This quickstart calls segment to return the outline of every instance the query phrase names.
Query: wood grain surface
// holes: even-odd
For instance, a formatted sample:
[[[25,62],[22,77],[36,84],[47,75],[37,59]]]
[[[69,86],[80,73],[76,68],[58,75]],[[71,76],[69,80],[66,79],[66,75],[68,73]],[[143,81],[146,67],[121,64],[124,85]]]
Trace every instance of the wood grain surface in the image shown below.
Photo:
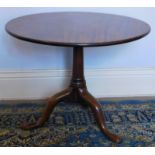
[[[44,44],[50,45],[65,46],[104,46],[124,43],[136,40],[142,38],[150,32],[150,26],[146,23],[137,19],[132,18],[123,16],[107,14],[100,13],[80,12],[59,12],[55,13],[45,13],[29,15],[17,18],[10,21],[6,24],[6,31],[13,36],[20,39],[27,41]]]

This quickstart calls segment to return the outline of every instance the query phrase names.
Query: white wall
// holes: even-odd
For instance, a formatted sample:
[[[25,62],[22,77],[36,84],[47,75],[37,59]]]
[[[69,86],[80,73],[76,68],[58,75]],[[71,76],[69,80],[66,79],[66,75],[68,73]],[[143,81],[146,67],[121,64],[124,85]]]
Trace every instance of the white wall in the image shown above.
[[[11,37],[6,33],[4,28],[7,21],[11,20],[13,18],[28,14],[44,12],[61,11],[91,11],[98,12],[111,13],[130,16],[133,17],[138,18],[147,22],[152,26],[152,30],[150,35],[140,40],[130,43],[121,45],[117,45],[109,47],[86,48],[85,57],[85,67],[90,69],[94,68],[138,68],[155,67],[155,43],[154,45],[155,37],[155,22],[154,18],[155,12],[155,8],[39,8],[0,8],[0,12],[1,16],[0,17],[0,71],[7,70],[20,70],[27,69],[25,70],[36,69],[69,69],[71,65],[72,61],[72,48],[67,48],[41,45],[25,42]]]
[[[91,93],[96,97],[104,97],[149,96],[155,96],[155,17],[154,19],[155,12],[155,8],[39,8],[0,8],[0,81],[0,100],[5,99],[38,99],[48,97],[63,89],[68,84],[70,73],[65,71],[71,68],[72,60],[72,48],[57,47],[35,44],[18,40],[8,35],[5,31],[5,24],[12,19],[20,16],[34,13],[58,11],[85,11],[109,13],[124,15],[140,19],[150,24],[152,29],[151,33],[146,37],[140,40],[125,44],[105,47],[85,48],[85,69],[87,85]]]

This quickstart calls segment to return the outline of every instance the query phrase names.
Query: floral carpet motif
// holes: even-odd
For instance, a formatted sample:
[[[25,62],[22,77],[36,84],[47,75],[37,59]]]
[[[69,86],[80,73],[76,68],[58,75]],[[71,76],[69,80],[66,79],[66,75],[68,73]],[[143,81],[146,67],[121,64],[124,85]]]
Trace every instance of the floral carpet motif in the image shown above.
[[[29,131],[24,131],[19,128],[20,124],[25,121],[34,122],[40,115],[46,104],[46,101],[20,102],[14,103],[4,102],[0,101],[0,146],[8,147],[11,146],[21,146],[52,147],[64,147],[79,146],[96,147],[94,146],[103,147],[120,146],[124,147],[131,146],[129,147],[142,146],[155,146],[155,100],[110,100],[105,101],[99,101],[103,109],[106,123],[109,130],[118,135],[122,138],[121,144],[116,144],[108,140],[100,131],[97,125],[92,112],[88,107],[84,107],[77,104],[65,103],[59,103],[52,114],[49,120],[44,127],[37,129]]]

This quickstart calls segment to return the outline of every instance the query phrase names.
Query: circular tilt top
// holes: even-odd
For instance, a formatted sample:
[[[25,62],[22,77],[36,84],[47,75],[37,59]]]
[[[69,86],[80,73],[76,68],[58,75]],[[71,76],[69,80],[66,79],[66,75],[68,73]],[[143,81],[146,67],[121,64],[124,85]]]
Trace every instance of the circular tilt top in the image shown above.
[[[123,16],[107,14],[100,13],[78,12],[59,12],[55,13],[45,13],[30,15],[25,16],[14,19],[10,21],[6,24],[6,31],[11,35],[19,39],[36,43],[51,45],[64,46],[83,46],[81,47],[88,46],[104,46],[124,43],[136,40],[141,38],[147,35],[150,31],[150,26],[146,23],[137,19],[132,18]]]

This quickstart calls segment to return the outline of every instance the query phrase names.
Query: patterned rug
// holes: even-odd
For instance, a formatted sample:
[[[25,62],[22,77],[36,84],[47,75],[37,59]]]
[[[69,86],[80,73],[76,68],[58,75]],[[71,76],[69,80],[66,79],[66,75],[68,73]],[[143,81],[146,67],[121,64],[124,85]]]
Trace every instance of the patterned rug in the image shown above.
[[[82,107],[76,104],[63,103],[59,103],[51,116],[50,120],[46,123],[44,127],[30,131],[24,131],[19,128],[20,124],[27,119],[28,121],[33,122],[40,116],[42,111],[45,106],[46,102],[44,101],[22,102],[14,103],[10,102],[0,102],[0,146],[38,146],[42,147],[53,146],[58,146],[62,147],[67,146],[94,146],[102,147],[121,146],[125,147],[128,146],[132,147],[139,146],[155,146],[155,100],[110,100],[105,101],[100,101],[104,112],[106,122],[108,129],[114,133],[118,134],[122,138],[122,142],[120,144],[116,144],[110,141],[102,134],[97,126],[92,113],[89,108]]]

